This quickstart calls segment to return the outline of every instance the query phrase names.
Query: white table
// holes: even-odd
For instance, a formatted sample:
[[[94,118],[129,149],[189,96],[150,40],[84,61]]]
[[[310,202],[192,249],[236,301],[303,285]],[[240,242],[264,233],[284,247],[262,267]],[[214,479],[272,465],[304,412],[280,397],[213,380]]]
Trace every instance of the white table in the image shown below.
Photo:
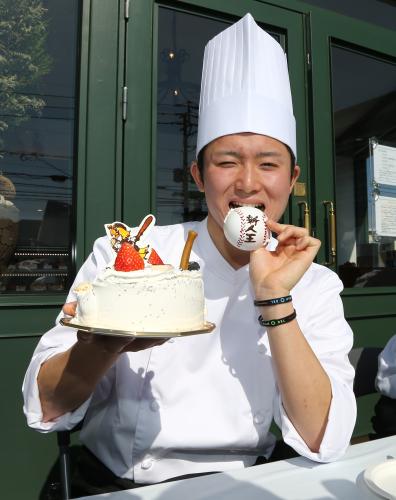
[[[204,499],[227,500],[370,500],[382,498],[374,493],[367,487],[363,477],[364,470],[371,465],[379,464],[390,458],[396,458],[396,436],[359,444],[351,446],[342,460],[328,464],[319,464],[301,457],[223,473],[166,483],[159,484],[118,492],[84,497],[84,500],[193,500]]]

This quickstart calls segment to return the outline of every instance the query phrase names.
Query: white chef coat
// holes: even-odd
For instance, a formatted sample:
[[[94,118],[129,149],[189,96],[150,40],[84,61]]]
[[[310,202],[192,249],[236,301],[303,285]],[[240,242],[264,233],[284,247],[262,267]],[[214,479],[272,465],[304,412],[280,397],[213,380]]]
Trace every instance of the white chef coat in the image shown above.
[[[271,355],[266,331],[257,321],[259,312],[254,306],[248,265],[235,271],[223,258],[209,237],[206,221],[153,228],[148,238],[164,262],[178,266],[188,230],[195,230],[198,234],[190,259],[199,262],[203,275],[208,320],[218,325],[212,333],[173,339],[160,346],[139,352],[123,353],[98,384],[92,396],[79,408],[48,423],[43,423],[36,378],[41,364],[50,357],[69,348],[77,339],[72,329],[58,325],[43,336],[35,351],[23,384],[24,408],[29,426],[43,432],[70,429],[85,416],[81,440],[100,460],[118,476],[133,479],[139,483],[155,483],[178,475],[225,470],[252,465],[259,455],[270,456],[275,440],[269,429],[273,417],[281,429],[284,440],[300,454],[317,461],[333,461],[343,455],[349,443],[356,417],[356,406],[352,386],[354,373],[347,355],[352,346],[352,332],[344,318],[342,302],[339,295],[342,285],[337,275],[324,267],[313,263],[292,291],[293,301],[300,327],[330,378],[333,394],[326,431],[318,453],[311,452],[293,426],[283,409],[271,364]],[[95,242],[93,251],[79,272],[72,289],[80,282],[91,281],[108,263],[112,255],[108,239],[104,236]],[[67,301],[76,300],[72,290]]]

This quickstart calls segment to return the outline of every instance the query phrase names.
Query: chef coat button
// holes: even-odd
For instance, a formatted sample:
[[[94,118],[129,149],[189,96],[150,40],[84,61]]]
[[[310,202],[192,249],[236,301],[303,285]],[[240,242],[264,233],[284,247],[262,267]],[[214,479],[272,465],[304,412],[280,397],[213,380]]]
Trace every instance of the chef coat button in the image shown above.
[[[266,348],[264,344],[258,344],[258,352],[260,353],[264,353],[266,352]]]
[[[147,470],[151,468],[153,464],[153,460],[150,456],[149,458],[146,458],[142,461],[141,466],[142,469]]]
[[[150,404],[150,407],[152,411],[158,411],[160,407],[159,403],[155,400],[152,400]]]
[[[265,419],[264,414],[260,412],[256,412],[253,419],[255,424],[259,424],[257,425],[264,423]]]

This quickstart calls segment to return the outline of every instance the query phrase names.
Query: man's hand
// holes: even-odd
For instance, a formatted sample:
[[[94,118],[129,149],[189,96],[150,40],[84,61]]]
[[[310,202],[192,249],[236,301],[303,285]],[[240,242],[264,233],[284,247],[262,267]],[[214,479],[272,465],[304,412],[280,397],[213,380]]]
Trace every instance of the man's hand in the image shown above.
[[[158,338],[152,339],[123,337],[107,335],[99,335],[79,330],[77,334],[78,341],[85,344],[89,344],[98,348],[101,350],[110,354],[119,354],[123,352],[135,352],[163,344],[168,339]],[[64,314],[68,316],[74,317],[76,312],[77,302],[71,302],[65,304],[62,309]]]
[[[319,240],[310,236],[305,228],[281,224],[269,220],[267,224],[270,230],[277,233],[278,246],[275,251],[269,251],[264,248],[261,248],[251,253],[250,260],[250,275],[257,299],[261,299],[274,298],[272,294],[283,295],[288,295],[290,291],[297,283],[312,263],[320,247],[321,243]]]

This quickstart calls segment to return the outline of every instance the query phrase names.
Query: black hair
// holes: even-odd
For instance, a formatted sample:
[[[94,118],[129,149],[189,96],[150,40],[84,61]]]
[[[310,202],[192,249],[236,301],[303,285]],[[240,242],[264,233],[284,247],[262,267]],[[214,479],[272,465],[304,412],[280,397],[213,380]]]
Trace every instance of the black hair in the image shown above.
[[[204,165],[204,151],[205,153],[206,146],[204,146],[199,152],[197,158],[197,164],[200,175],[200,176],[203,183]]]

